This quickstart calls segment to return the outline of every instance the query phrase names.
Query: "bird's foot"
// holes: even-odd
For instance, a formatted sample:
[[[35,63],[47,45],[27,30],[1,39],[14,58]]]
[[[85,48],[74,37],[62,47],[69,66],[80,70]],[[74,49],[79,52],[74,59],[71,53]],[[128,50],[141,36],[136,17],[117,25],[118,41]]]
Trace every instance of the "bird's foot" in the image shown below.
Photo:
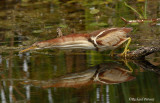
[[[111,57],[115,56],[114,55],[114,51],[111,51],[110,54]]]
[[[123,51],[123,53],[119,54],[123,57],[126,58],[128,50],[129,51],[131,50],[127,49]]]

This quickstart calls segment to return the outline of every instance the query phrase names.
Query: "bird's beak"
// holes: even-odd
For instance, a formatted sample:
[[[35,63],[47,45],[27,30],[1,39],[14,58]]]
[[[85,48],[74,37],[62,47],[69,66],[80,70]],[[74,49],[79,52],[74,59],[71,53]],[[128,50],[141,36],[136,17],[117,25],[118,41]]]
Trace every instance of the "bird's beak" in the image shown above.
[[[38,47],[36,46],[32,46],[30,47],[20,51],[19,53],[23,53],[27,51],[32,50]]]

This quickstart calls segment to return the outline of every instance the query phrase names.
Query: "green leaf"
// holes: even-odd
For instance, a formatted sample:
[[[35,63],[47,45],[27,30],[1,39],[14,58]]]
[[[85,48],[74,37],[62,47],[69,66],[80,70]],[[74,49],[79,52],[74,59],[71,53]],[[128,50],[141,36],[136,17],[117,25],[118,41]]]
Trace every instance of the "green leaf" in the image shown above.
[[[138,14],[140,19],[143,19],[143,17],[137,10],[130,6],[125,2],[124,1],[125,6],[126,6],[132,10],[137,14]]]

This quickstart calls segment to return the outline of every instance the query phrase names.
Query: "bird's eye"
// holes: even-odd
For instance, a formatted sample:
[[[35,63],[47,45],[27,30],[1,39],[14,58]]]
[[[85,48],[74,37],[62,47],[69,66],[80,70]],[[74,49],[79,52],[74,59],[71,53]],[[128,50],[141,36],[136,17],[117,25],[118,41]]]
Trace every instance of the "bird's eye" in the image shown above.
[[[39,47],[38,43],[35,43],[31,46]]]
[[[36,43],[36,47],[39,47],[38,43],[37,45]]]

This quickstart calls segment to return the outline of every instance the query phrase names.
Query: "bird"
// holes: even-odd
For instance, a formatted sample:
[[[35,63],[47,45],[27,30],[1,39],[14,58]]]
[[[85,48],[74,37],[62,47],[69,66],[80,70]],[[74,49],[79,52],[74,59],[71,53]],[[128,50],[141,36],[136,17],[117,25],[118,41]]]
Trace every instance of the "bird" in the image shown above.
[[[111,28],[101,29],[93,32],[89,34],[93,35],[91,37],[91,39],[92,41],[95,46],[98,50],[102,51],[107,49],[108,50],[112,50],[110,54],[113,56],[115,49],[121,46],[124,42],[128,41],[123,52],[122,51],[121,55],[126,57],[126,55],[129,50],[130,49],[128,49],[131,42],[131,37],[128,37],[128,35],[126,35],[134,29],[130,28],[122,27],[124,28]]]
[[[123,27],[119,28],[106,28],[94,31],[90,33],[78,34],[71,34],[63,36],[62,32],[61,31],[59,27],[57,30],[58,34],[57,38],[55,38],[48,40],[43,41],[34,43],[34,44],[29,47],[25,49],[20,51],[19,53],[20,53],[26,52],[30,50],[41,49],[50,48],[67,49],[94,49],[100,51],[108,50],[112,50],[111,54],[113,54],[115,49],[122,45],[124,42],[128,41],[123,52],[121,54],[122,56],[126,56],[126,55],[129,50],[128,48],[131,42],[131,38],[126,35],[133,30],[131,29],[133,28],[126,27]]]

